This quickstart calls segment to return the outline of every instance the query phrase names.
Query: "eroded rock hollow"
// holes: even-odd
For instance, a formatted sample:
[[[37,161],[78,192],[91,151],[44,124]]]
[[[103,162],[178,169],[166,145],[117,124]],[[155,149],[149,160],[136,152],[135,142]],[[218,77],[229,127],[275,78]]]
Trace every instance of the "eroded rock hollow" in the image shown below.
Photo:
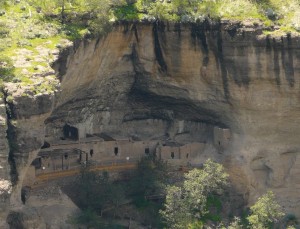
[[[172,162],[198,164],[203,163],[208,157],[224,164],[231,177],[233,188],[249,205],[268,190],[273,190],[286,211],[300,216],[300,198],[298,189],[300,185],[300,89],[300,38],[289,35],[278,38],[271,38],[263,34],[260,28],[246,25],[223,23],[204,23],[200,24],[174,24],[164,23],[124,24],[115,26],[107,36],[97,39],[83,41],[71,50],[56,63],[55,67],[60,74],[61,87],[55,98],[45,97],[37,106],[45,106],[38,114],[28,112],[22,115],[22,101],[14,105],[20,121],[27,119],[27,124],[35,122],[34,128],[23,127],[29,132],[27,143],[36,141],[26,153],[37,151],[43,143],[43,137],[50,146],[68,138],[84,142],[88,138],[97,136],[113,139],[128,139],[133,142],[150,142],[151,147],[157,149],[161,157]],[[198,151],[190,158],[182,148],[196,146]],[[178,154],[175,148],[170,149],[166,147],[181,147]],[[26,166],[30,165],[32,156],[30,160],[26,160]]]

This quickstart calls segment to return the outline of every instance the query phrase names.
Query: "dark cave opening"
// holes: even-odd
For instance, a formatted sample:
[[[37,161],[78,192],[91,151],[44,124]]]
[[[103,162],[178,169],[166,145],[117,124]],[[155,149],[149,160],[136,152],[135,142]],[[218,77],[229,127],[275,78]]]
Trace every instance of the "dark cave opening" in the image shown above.
[[[79,138],[78,129],[75,127],[73,127],[67,124],[65,124],[63,128],[63,131],[64,139],[78,140]]]

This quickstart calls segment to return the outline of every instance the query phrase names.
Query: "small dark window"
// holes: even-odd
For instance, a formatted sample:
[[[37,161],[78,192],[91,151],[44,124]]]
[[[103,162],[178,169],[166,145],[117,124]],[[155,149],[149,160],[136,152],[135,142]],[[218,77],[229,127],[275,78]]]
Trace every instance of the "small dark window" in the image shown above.
[[[115,147],[114,150],[115,157],[116,156],[118,155],[118,147]]]
[[[218,141],[219,146],[220,145],[220,141]]]
[[[145,154],[148,155],[150,154],[150,149],[149,148],[145,148]]]
[[[90,155],[92,158],[94,151],[93,153],[93,149],[91,149],[90,151]]]
[[[171,151],[171,158],[174,159],[174,155],[175,156],[173,151],[172,153]]]
[[[68,159],[68,154],[66,154],[64,155],[65,159]]]
[[[189,154],[187,152],[186,157],[187,158],[189,158]]]

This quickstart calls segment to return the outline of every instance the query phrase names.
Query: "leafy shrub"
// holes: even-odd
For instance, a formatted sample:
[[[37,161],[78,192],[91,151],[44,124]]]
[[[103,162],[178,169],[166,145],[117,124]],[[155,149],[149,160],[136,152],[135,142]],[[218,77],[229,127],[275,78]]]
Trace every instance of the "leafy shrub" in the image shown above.
[[[3,55],[0,55],[0,76],[2,80],[7,80],[13,76],[14,68],[12,60],[8,57]]]

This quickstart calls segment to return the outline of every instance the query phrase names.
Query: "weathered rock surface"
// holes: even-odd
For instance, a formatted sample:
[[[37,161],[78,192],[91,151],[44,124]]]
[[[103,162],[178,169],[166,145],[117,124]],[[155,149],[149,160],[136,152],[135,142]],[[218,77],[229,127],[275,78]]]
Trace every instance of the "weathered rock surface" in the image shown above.
[[[13,217],[12,220],[18,216],[27,220],[29,224],[28,225],[37,225],[39,222],[34,223],[36,219],[23,209],[23,204],[21,200],[21,190],[23,181],[26,175],[27,170],[31,163],[36,157],[38,152],[44,141],[45,131],[44,122],[50,113],[53,101],[53,95],[46,94],[48,95],[40,95],[30,98],[31,97],[14,96],[14,100],[9,102],[7,105],[8,118],[7,127],[7,138],[3,138],[9,141],[10,148],[6,147],[6,151],[2,150],[0,152],[10,152],[6,156],[6,168],[10,172],[8,177],[9,181],[13,184],[11,192],[6,203],[6,208],[4,208],[9,217]],[[6,86],[6,95],[14,95],[13,87]],[[4,219],[0,219],[1,223],[6,221]],[[32,213],[37,210],[32,209]],[[36,226],[36,228],[40,228],[40,226]],[[29,226],[27,228],[33,228]]]
[[[26,206],[30,208],[31,207],[36,209],[40,216],[44,225],[44,228],[51,229],[62,228],[67,229],[71,229],[75,227],[70,223],[72,218],[80,211],[77,206],[73,203],[69,197],[62,192],[58,186],[54,185],[52,187],[48,187],[32,192],[26,202]]]
[[[299,205],[300,198],[298,189],[300,184],[299,172],[300,96],[299,90],[300,62],[300,38],[290,35],[279,38],[271,38],[263,35],[259,28],[248,28],[228,23],[217,25],[205,23],[200,25],[146,24],[142,25],[138,24],[116,26],[112,32],[102,39],[82,42],[67,61],[61,84],[61,91],[56,98],[55,105],[50,117],[47,121],[46,138],[52,141],[62,136],[62,127],[66,122],[78,128],[81,135],[105,132],[111,136],[128,137],[137,137],[141,139],[171,139],[177,141],[200,141],[213,143],[212,134],[214,126],[230,128],[233,136],[228,147],[220,154],[212,152],[211,156],[226,166],[239,193],[250,203],[269,189],[276,193],[287,212],[292,212],[300,216]],[[184,134],[179,133],[183,127]]]
[[[9,197],[11,193],[12,189],[11,179],[9,173],[10,171],[10,167],[8,162],[9,154],[9,148],[7,139],[7,135],[6,130],[7,132],[7,118],[6,109],[4,101],[0,98],[0,208],[1,210],[0,215],[0,219],[6,217],[6,212],[8,208],[9,202]],[[5,227],[5,221],[3,222],[0,221],[0,227],[3,228]]]
[[[129,24],[116,26],[111,33],[101,39],[83,42],[77,47],[67,52],[54,67],[61,73],[61,88],[54,101],[53,95],[41,95],[30,98],[15,97],[12,107],[12,119],[17,120],[16,124],[9,122],[10,137],[16,144],[18,148],[12,151],[19,178],[15,186],[11,200],[16,205],[20,204],[20,190],[26,170],[44,141],[53,142],[63,137],[62,128],[66,123],[78,128],[81,136],[103,133],[119,138],[172,140],[183,143],[191,141],[208,143],[203,158],[211,153],[211,157],[224,164],[230,174],[235,190],[250,204],[267,190],[274,190],[286,211],[300,216],[300,197],[299,193],[300,181],[300,89],[300,38],[290,35],[277,39],[264,36],[259,28],[246,28],[234,23],[214,24],[206,22],[200,25],[152,24]],[[231,129],[231,140],[225,148],[219,148],[214,143],[213,134],[216,127]],[[44,120],[47,128],[44,134]]]

